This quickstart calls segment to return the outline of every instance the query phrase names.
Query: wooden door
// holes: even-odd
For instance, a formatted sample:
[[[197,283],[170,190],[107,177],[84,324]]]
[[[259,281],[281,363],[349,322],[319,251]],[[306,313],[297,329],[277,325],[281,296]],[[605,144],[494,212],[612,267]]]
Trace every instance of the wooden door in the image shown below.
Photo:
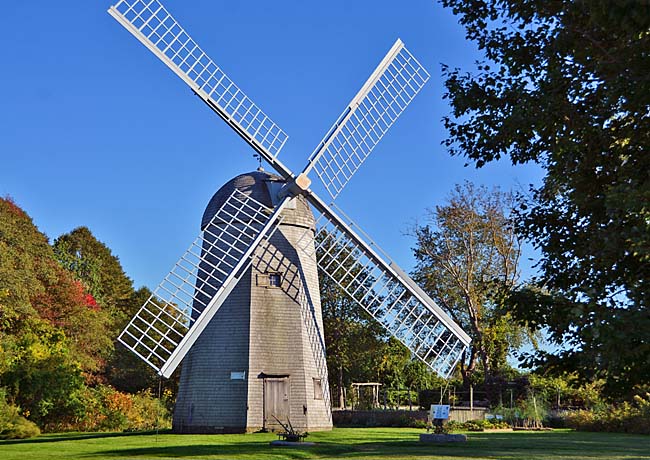
[[[288,376],[281,378],[266,378],[264,381],[264,427],[269,430],[276,431],[284,430],[276,418],[286,425],[289,420],[290,386]]]

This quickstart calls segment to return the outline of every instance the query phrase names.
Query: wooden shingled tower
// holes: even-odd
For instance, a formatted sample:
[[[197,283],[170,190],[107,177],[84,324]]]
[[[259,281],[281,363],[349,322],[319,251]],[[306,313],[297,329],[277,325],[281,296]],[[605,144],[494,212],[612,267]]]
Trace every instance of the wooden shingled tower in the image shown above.
[[[282,212],[281,221],[273,235],[258,246],[252,256],[252,262],[238,283],[183,360],[178,395],[173,422],[174,432],[236,432],[281,429],[277,420],[311,431],[332,429],[329,401],[323,397],[323,382],[327,381],[327,373],[316,260],[313,254],[296,250],[297,242],[307,231],[312,239],[315,229],[314,217],[306,200],[298,198],[293,205]],[[285,183],[282,178],[262,171],[255,171],[235,178],[222,187],[211,200],[203,216],[202,231],[216,234],[220,233],[217,223],[210,229],[210,222],[229,196],[236,191],[269,207],[273,206],[271,193]],[[218,267],[230,245],[203,244],[202,258]]]

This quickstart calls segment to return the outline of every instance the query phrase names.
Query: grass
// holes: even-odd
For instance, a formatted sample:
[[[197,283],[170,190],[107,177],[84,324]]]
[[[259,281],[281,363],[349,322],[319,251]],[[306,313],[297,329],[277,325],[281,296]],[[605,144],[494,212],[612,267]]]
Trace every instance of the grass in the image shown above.
[[[424,430],[389,428],[342,428],[327,432],[311,434],[307,440],[319,443],[315,447],[281,448],[269,446],[268,442],[277,438],[271,434],[227,435],[176,435],[169,433],[78,433],[50,434],[27,440],[0,441],[0,460],[47,459],[136,459],[140,460],[149,459],[323,459],[337,458],[362,459],[509,459],[543,460],[586,459],[650,459],[650,436],[606,433],[584,433],[561,430],[549,432],[522,432],[468,433],[468,443],[449,445],[420,444],[417,437]]]

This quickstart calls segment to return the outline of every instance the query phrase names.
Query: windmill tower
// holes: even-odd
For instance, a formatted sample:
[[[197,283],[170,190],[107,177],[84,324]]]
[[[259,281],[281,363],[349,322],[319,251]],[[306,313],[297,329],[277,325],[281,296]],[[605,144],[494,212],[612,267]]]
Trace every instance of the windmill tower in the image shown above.
[[[204,214],[201,233],[122,332],[118,340],[167,379],[183,360],[181,386],[174,416],[174,429],[181,432],[243,431],[272,426],[275,419],[288,420],[296,427],[310,431],[331,428],[330,404],[316,268],[334,280],[353,300],[438,374],[447,378],[471,340],[410,278],[362,233],[310,189],[312,170],[319,178],[333,201],[430,76],[398,39],[316,148],[301,173],[295,174],[277,158],[288,136],[238,88],[230,78],[198,46],[158,0],[121,0],[108,12],[173,71],[277,172],[277,177],[260,171],[235,177],[215,194]]]
[[[308,297],[309,293],[318,293],[317,261],[313,255],[296,250],[296,245],[306,232],[313,238],[315,222],[307,201],[300,196],[282,214],[282,219],[274,233],[257,247],[247,270],[183,360],[173,424],[175,432],[238,432],[280,428],[278,420],[311,431],[332,429],[331,414],[328,400],[324,398],[322,385],[327,379],[320,300],[318,295]],[[234,192],[243,199],[253,199],[270,209],[273,205],[272,193],[286,183],[281,177],[257,170],[237,177],[227,183],[215,194],[206,208],[201,227],[204,233],[223,236],[224,232],[219,224],[220,218],[210,224],[229,196]],[[227,262],[223,262],[224,255],[231,247],[230,243],[221,245],[211,239],[202,244],[201,255],[205,274],[213,267],[227,269]],[[211,277],[201,277],[194,288],[208,297],[218,286],[210,286]],[[247,224],[252,220],[240,215],[237,219]]]

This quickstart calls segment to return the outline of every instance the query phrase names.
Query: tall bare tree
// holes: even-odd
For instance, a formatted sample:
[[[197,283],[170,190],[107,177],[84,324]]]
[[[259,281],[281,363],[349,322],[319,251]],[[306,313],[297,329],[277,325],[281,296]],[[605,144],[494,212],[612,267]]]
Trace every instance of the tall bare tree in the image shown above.
[[[414,277],[424,288],[469,334],[473,340],[469,355],[461,362],[461,370],[465,383],[469,380],[481,362],[487,379],[496,370],[505,364],[508,353],[521,345],[528,335],[522,327],[514,325],[498,308],[502,294],[509,291],[517,283],[520,273],[518,266],[521,254],[521,243],[514,231],[510,216],[514,200],[513,195],[496,189],[492,190],[467,182],[462,185],[456,185],[446,204],[427,211],[426,223],[414,225],[413,232],[418,242],[413,250],[417,260]]]

